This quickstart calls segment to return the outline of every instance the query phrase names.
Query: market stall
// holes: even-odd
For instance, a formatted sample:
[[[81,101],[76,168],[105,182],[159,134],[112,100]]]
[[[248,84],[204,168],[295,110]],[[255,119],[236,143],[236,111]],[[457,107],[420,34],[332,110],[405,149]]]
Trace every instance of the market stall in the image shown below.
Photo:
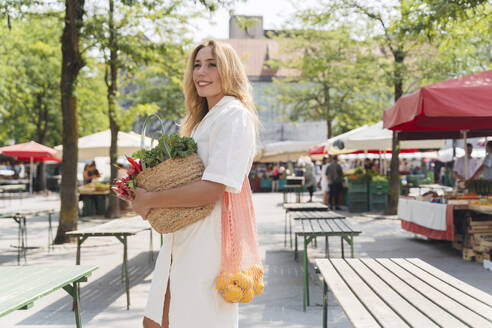
[[[385,110],[383,114],[383,126],[398,133],[398,140],[425,140],[449,138],[456,139],[463,138],[465,145],[467,137],[492,136],[492,69],[460,78],[446,81],[423,87],[419,90],[401,98],[391,107]],[[484,236],[492,236],[492,208],[489,204],[488,192],[484,192],[469,194],[465,192],[459,193],[455,190],[438,197],[432,196],[425,201],[421,200],[409,200],[401,198],[398,210],[398,215],[401,219],[403,229],[435,239],[453,240],[458,248],[463,248],[463,258],[468,260],[474,257],[479,261],[490,256],[490,248],[485,247],[481,237],[476,235],[479,231]],[[457,210],[466,210],[466,215],[458,215]],[[465,159],[465,172],[467,172],[468,159]],[[432,204],[428,201],[443,203],[441,204]],[[482,210],[478,211],[476,206],[481,206]],[[489,206],[489,210],[482,206]]]
[[[56,155],[56,150],[33,141],[24,143],[2,147],[0,149],[0,153],[4,155],[14,157],[16,160],[21,161],[30,162],[29,179],[29,190],[32,195],[33,188],[33,178],[34,162],[43,161],[51,161],[62,162]]]
[[[78,139],[78,160],[91,160],[97,157],[109,157],[109,151],[111,143],[111,131],[107,129]],[[141,145],[141,135],[133,132],[128,133],[120,131],[119,130],[117,140],[117,157],[128,155],[129,156],[134,152],[140,149]],[[57,154],[61,157],[63,153],[63,146],[59,145],[55,147]],[[147,137],[145,139],[145,146],[150,148],[151,138]]]

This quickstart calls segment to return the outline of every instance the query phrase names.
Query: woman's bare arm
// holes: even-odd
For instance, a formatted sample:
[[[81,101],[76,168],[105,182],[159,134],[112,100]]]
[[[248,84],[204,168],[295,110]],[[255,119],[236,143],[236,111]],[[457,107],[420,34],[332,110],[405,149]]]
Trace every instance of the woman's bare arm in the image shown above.
[[[206,205],[217,201],[222,197],[226,187],[222,184],[210,181],[202,180],[196,182],[190,183],[183,186],[159,192],[145,193],[142,201],[146,204],[148,208],[171,207],[192,207]]]
[[[222,197],[226,187],[222,184],[205,180],[201,180],[183,186],[158,192],[148,192],[141,188],[137,188],[135,192],[135,197],[132,202],[132,206],[136,213],[145,218],[148,212],[152,208],[179,207],[192,207],[201,206],[213,203],[217,201]]]

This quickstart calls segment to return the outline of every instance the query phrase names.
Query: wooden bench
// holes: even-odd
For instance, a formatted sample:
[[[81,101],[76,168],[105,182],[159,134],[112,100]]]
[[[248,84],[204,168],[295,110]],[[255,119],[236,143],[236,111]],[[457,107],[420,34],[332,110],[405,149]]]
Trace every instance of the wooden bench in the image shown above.
[[[149,230],[150,234],[150,256],[152,261],[152,251],[153,247],[152,236],[152,230],[148,222],[138,217],[139,218],[123,219],[116,219],[104,224],[89,228],[75,231],[67,232],[66,235],[77,237],[77,243],[76,264],[80,266],[81,248],[82,243],[90,237],[116,237],[123,245],[123,255],[122,274],[125,279],[125,283],[127,298],[127,309],[129,309],[130,303],[129,282],[128,265],[127,242],[127,237],[132,236],[140,232]],[[161,237],[161,245],[162,243],[162,235]]]
[[[283,202],[284,204],[289,202],[289,193],[295,193],[296,203],[300,203],[301,201],[301,196],[304,185],[304,177],[303,177],[290,176],[286,178],[286,183],[283,188]]]
[[[315,260],[323,278],[323,327],[327,327],[328,318],[327,313],[328,289],[332,292],[351,323],[355,327],[478,327],[483,328],[492,327],[492,296],[459,280],[419,259],[413,258],[377,259],[368,258],[364,259],[323,259]]]
[[[339,232],[350,231],[346,229],[352,229],[349,223],[345,220],[345,216],[332,211],[302,211],[298,212],[291,212],[288,214],[290,222],[294,221],[296,226],[297,226],[300,233],[304,232],[304,226],[307,232],[313,232],[311,227],[300,224],[299,225],[299,221],[306,220],[332,220],[337,219],[342,220],[348,224],[342,224],[339,228],[338,224],[333,225],[329,224],[324,226],[327,232]],[[294,233],[295,245],[295,258],[297,261],[298,243],[298,239],[297,241],[298,234]],[[328,258],[329,253],[327,239],[328,235],[325,235],[325,250]],[[352,243],[347,237],[347,241],[350,245]],[[323,228],[318,228],[317,232],[323,232],[319,229]],[[343,242],[342,245],[342,255],[344,250],[343,247]],[[314,240],[316,243],[316,236],[315,235]]]
[[[0,214],[0,219],[14,220],[18,225],[18,230],[17,261],[19,265],[20,263],[21,252],[23,255],[25,264],[27,261],[26,256],[26,252],[28,248],[27,239],[27,228],[26,219],[31,217],[35,217],[43,215],[48,215],[49,224],[48,229],[48,253],[53,247],[52,242],[53,238],[52,225],[52,215],[56,212],[52,209],[47,209],[43,210],[20,210],[13,212],[4,213]]]
[[[34,301],[59,289],[63,288],[66,292],[72,296],[74,304],[76,327],[78,328],[82,327],[80,313],[80,305],[79,282],[86,282],[91,273],[98,268],[95,266],[67,266],[37,265],[35,266],[4,266],[0,267],[0,317],[4,316],[16,310],[27,310],[33,306]]]
[[[291,219],[288,214],[293,211],[328,211],[328,206],[318,202],[307,202],[305,203],[286,203],[282,205],[285,211],[284,230],[284,247],[287,247],[287,231],[289,232],[290,238],[290,246],[292,249],[292,226]]]
[[[304,238],[304,254],[303,258],[304,280],[303,305],[303,311],[306,312],[306,306],[310,305],[309,293],[308,262],[307,250],[311,241],[317,237],[325,237],[325,253],[326,257],[329,257],[328,243],[328,237],[332,236],[341,237],[341,243],[342,257],[344,257],[344,240],[351,246],[351,257],[354,257],[354,246],[353,237],[358,236],[361,232],[353,229],[346,218],[320,218],[321,216],[334,215],[337,213],[331,212],[299,212],[305,215],[310,215],[314,218],[308,219],[296,220],[294,229],[295,233],[295,258],[297,261],[297,237],[300,236]]]

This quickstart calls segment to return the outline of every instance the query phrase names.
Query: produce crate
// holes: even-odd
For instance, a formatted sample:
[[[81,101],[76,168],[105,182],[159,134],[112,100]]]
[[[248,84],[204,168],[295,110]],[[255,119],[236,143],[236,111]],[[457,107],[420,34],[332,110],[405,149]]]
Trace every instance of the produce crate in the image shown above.
[[[370,211],[383,211],[387,209],[387,202],[383,202],[385,203],[370,203]]]
[[[349,191],[347,195],[348,199],[349,202],[353,201],[358,202],[363,201],[367,202],[368,200],[368,193],[364,192],[355,192]]]
[[[369,191],[372,195],[373,193],[377,194],[388,193],[389,191],[389,182],[387,181],[371,181],[369,185]]]
[[[349,193],[358,192],[363,192],[367,193],[368,191],[368,182],[364,180],[348,180],[348,191]]]
[[[387,203],[388,199],[388,194],[386,193],[384,194],[369,194],[369,203]]]
[[[261,179],[260,182],[260,188],[262,192],[267,192],[271,191],[272,187],[272,181],[268,179]]]
[[[417,174],[419,175],[407,175],[406,179],[408,184],[412,184],[414,186],[418,186],[423,181],[426,179],[426,176],[422,174]]]
[[[367,212],[369,209],[368,202],[366,201],[350,201],[349,199],[348,208],[349,212]]]
[[[370,211],[381,211],[386,210],[388,202],[388,194],[384,194],[380,195],[370,194],[369,197],[369,205]]]

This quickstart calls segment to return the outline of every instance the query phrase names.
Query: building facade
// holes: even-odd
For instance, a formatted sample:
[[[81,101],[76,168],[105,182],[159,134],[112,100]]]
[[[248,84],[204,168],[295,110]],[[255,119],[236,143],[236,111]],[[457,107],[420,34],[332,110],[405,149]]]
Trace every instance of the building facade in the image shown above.
[[[277,70],[273,69],[268,65],[268,60],[278,58],[281,51],[279,42],[268,37],[268,31],[263,29],[263,16],[231,16],[229,23],[229,38],[221,41],[229,43],[237,52],[245,66],[248,77],[253,88],[253,95],[261,123],[260,138],[262,144],[284,141],[307,141],[320,142],[326,140],[327,130],[326,121],[308,121],[292,122],[287,119],[288,115],[284,105],[275,100],[275,90],[273,84],[273,79],[282,79],[294,73],[283,68]]]

